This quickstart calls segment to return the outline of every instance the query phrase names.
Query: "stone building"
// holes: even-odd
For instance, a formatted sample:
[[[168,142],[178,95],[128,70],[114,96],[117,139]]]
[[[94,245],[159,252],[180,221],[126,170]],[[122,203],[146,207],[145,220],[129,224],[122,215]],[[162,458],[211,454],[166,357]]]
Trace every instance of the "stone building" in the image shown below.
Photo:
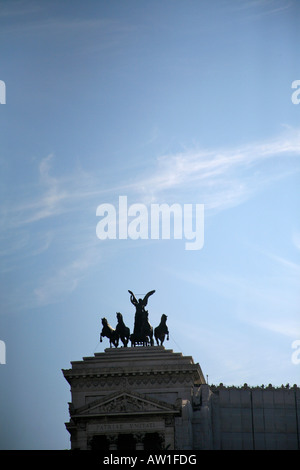
[[[70,421],[65,425],[70,434],[71,449],[127,450],[152,450],[256,449],[300,449],[300,390],[298,386],[277,388],[271,387],[244,387],[207,386],[199,364],[194,362],[192,357],[176,353],[161,346],[138,347],[108,348],[103,352],[71,363],[72,367],[63,373],[71,388],[71,401],[69,405]]]

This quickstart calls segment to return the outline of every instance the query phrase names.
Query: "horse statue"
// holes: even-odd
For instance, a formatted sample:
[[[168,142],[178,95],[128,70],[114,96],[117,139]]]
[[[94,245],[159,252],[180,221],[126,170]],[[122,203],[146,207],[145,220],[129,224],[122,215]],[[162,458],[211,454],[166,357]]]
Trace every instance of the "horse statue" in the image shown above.
[[[116,332],[118,335],[122,342],[124,347],[127,347],[128,342],[130,338],[130,330],[124,323],[122,314],[119,312],[116,313],[118,323],[116,327]]]
[[[169,333],[168,328],[166,324],[167,317],[164,313],[161,317],[161,321],[159,325],[154,330],[154,334],[158,347],[159,345],[159,340],[160,342],[160,346],[162,346],[165,338],[165,335],[167,335],[167,340],[169,340]]]
[[[103,337],[107,337],[109,339],[110,343],[110,347],[112,347],[112,343],[115,347],[118,347],[119,339],[119,337],[117,331],[110,326],[106,318],[103,318],[101,319],[103,327],[100,336],[100,342],[102,342],[102,339]]]
[[[142,325],[141,331],[142,333],[142,337],[145,340],[143,345],[144,345],[148,346],[149,344],[152,346],[154,345],[153,336],[153,328],[150,323],[148,319],[148,311],[145,311],[145,316],[144,321]]]

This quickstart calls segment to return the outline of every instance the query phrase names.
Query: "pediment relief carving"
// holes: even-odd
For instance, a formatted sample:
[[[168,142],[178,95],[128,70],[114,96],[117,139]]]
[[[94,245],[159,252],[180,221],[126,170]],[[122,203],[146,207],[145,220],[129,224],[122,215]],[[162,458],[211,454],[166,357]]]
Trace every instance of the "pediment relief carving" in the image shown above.
[[[176,413],[177,409],[173,406],[167,403],[152,399],[146,398],[138,394],[130,392],[120,392],[95,401],[94,401],[87,405],[72,411],[71,415],[79,417],[86,416],[124,414],[131,414]]]

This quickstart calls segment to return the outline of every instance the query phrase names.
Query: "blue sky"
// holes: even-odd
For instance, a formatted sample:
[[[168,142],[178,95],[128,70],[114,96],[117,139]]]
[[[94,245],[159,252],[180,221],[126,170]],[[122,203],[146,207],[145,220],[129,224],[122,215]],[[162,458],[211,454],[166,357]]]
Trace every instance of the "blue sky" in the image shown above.
[[[170,339],[164,346],[191,356],[199,363],[210,384],[299,384],[300,365],[292,363],[292,342],[300,338],[300,259],[299,182],[300,158],[300,106],[291,102],[293,80],[299,80],[300,6],[297,0],[193,1],[44,1],[0,0],[0,79],[6,83],[6,104],[0,106],[1,137],[0,158],[1,198],[0,261],[0,338],[6,344],[6,364],[0,365],[0,449],[69,449],[69,437],[63,423],[68,420],[69,387],[60,370],[74,361],[104,350],[109,341],[99,344],[100,320],[105,315],[114,327],[116,311],[121,311],[128,326],[133,328],[134,309],[129,300],[128,288],[138,296],[156,289],[148,304],[150,323],[156,327],[163,312],[168,315]],[[116,206],[120,195],[128,197],[128,204],[205,204],[205,243],[200,251],[186,251],[183,240],[99,240],[96,235],[96,208],[105,202]]]

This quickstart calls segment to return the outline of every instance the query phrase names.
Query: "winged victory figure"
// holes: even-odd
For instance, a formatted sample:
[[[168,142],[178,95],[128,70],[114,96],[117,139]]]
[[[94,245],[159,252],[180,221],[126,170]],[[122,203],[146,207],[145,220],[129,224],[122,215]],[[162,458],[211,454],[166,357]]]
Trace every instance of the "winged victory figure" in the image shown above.
[[[149,336],[148,329],[150,332],[152,328],[148,321],[148,313],[145,309],[148,302],[148,298],[155,293],[155,290],[150,291],[145,295],[143,299],[139,298],[138,301],[132,291],[128,290],[130,294],[130,299],[131,303],[135,306],[136,310],[135,314],[134,329],[133,334],[134,342],[140,342],[147,343],[146,336]],[[153,337],[153,330],[152,335]]]

